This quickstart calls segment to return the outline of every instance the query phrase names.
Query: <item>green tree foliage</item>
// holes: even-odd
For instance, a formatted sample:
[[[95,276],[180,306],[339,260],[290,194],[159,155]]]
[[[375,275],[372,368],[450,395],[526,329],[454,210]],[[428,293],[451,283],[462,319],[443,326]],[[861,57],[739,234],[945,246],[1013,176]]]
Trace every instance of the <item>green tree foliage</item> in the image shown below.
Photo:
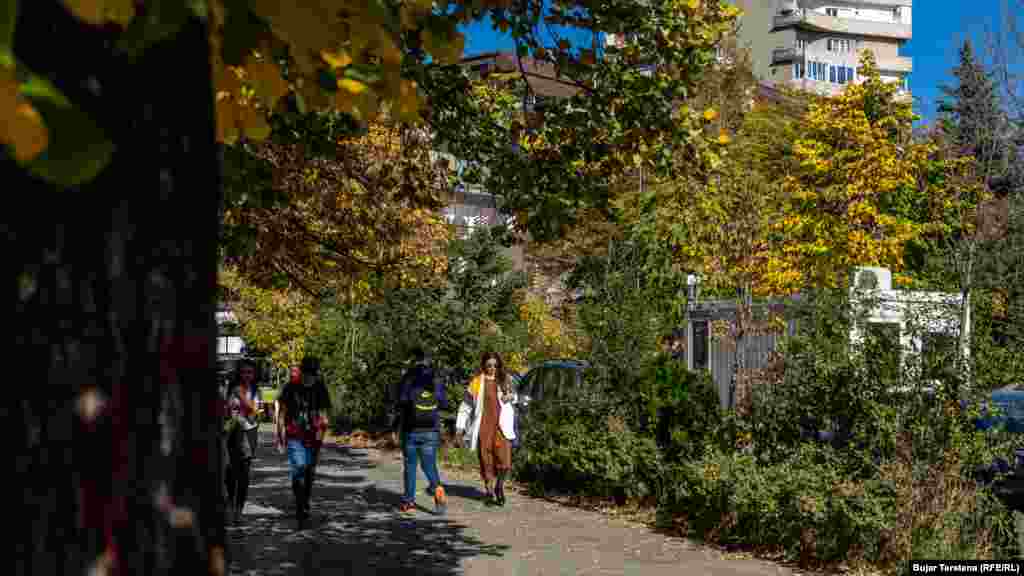
[[[1017,152],[1014,140],[1014,127],[1009,117],[993,74],[979,59],[970,40],[965,40],[959,52],[959,64],[951,70],[957,84],[940,86],[943,97],[938,103],[939,125],[959,156],[972,156],[979,165],[980,177],[986,186],[998,196],[1006,196],[1014,185],[1014,168]]]
[[[445,282],[431,285],[387,288],[377,297],[367,302],[353,304],[346,300],[325,301],[318,314],[319,327],[307,342],[307,348],[323,356],[329,384],[339,401],[339,417],[351,424],[380,423],[385,415],[390,387],[395,385],[409,361],[412,348],[418,345],[431,352],[437,365],[444,369],[454,369],[456,376],[452,386],[464,385],[468,375],[477,368],[483,350],[493,349],[507,357],[521,350],[526,342],[525,327],[518,318],[516,292],[526,284],[523,275],[511,271],[511,261],[502,253],[502,230],[478,229],[470,237],[450,240],[448,270]],[[460,399],[463,389],[451,388],[452,398]]]

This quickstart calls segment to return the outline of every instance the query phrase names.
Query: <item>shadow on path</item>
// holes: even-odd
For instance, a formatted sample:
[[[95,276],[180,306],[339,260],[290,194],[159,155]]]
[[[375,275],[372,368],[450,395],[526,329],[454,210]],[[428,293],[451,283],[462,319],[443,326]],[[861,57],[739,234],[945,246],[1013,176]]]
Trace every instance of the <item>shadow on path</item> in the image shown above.
[[[448,518],[421,513],[411,516],[398,514],[399,494],[368,479],[376,466],[363,451],[337,447],[325,448],[318,469],[312,500],[313,519],[303,530],[297,529],[285,458],[271,449],[262,448],[253,464],[253,481],[243,524],[228,529],[231,545],[229,573],[233,575],[328,574],[334,575],[409,574],[449,575],[462,574],[461,565],[464,559],[479,556],[503,557],[508,549],[507,545],[487,544],[468,534],[467,526]]]

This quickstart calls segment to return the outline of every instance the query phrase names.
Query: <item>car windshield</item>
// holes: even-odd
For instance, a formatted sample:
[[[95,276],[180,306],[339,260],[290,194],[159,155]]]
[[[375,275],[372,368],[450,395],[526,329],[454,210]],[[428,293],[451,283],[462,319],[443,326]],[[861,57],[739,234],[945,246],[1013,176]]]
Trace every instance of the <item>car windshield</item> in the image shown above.
[[[1013,433],[1024,433],[1024,392],[1016,390],[1002,390],[993,393],[991,397],[991,404],[998,409],[999,414],[986,413],[977,423],[977,428],[983,430],[1004,424],[1007,431]]]

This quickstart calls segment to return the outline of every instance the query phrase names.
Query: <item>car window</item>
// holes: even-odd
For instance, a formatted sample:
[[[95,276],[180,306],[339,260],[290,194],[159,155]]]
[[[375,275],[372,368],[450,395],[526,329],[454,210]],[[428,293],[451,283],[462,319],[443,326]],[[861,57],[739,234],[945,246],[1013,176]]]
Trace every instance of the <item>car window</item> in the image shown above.
[[[528,372],[523,378],[519,387],[519,395],[527,396],[532,400],[539,400],[542,392],[539,388],[539,378],[540,374],[543,369],[537,368]]]

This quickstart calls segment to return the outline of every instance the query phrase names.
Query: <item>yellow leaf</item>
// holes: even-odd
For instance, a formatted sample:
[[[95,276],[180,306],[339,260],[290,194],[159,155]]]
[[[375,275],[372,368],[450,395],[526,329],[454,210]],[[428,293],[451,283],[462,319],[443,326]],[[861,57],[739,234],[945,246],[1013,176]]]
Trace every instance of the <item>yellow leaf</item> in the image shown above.
[[[700,0],[687,0],[687,6],[690,10],[695,11],[699,8],[701,3]]]
[[[713,108],[709,108],[704,111],[703,115],[704,119],[710,122],[715,120],[718,118],[719,114],[717,110]]]
[[[347,78],[343,78],[338,80],[337,84],[340,91],[343,91],[355,96],[361,94],[367,90],[367,85],[354,79]]]
[[[79,19],[89,24],[99,25],[111,22],[124,26],[131,22],[135,15],[135,0],[62,0],[66,7]]]
[[[325,50],[321,50],[320,55],[324,62],[333,70],[346,67],[352,63],[352,59],[348,52],[342,50],[336,53]]]
[[[13,117],[9,118],[5,128],[4,133],[0,133],[0,138],[9,144],[13,149],[15,158],[20,162],[27,162],[39,156],[46,148],[48,144],[48,132],[38,112],[27,101],[16,105]]]
[[[717,141],[723,145],[727,144],[732,140],[728,134],[725,130],[721,130],[718,137]]]

